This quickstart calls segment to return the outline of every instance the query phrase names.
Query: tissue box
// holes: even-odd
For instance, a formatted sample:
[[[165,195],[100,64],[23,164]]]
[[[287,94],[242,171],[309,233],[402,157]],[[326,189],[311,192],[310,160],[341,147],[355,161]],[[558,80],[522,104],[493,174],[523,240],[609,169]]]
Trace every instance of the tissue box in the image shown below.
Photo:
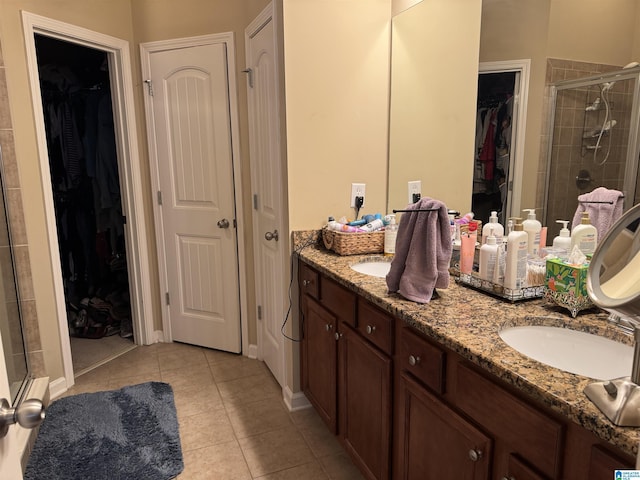
[[[568,264],[559,259],[549,259],[546,263],[545,290],[545,297],[561,306],[568,308],[571,312],[574,318],[579,311],[593,306],[587,291],[587,275],[589,266],[588,263],[577,266]]]

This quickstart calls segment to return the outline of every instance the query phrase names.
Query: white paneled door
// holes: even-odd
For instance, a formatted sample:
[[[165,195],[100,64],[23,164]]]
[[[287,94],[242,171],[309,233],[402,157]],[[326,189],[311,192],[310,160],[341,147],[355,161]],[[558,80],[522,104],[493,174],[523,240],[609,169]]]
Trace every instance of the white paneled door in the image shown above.
[[[170,322],[172,340],[238,353],[241,351],[238,263],[228,73],[227,48],[224,42],[154,51],[149,54],[150,76],[147,93],[152,112],[151,153],[156,159],[160,218],[155,219],[162,224],[163,258],[167,288],[166,299]]]
[[[287,244],[287,237],[282,220],[283,216],[282,157],[280,139],[278,69],[273,2],[245,29],[247,68],[247,84],[249,115],[251,177],[254,197],[253,207],[255,285],[258,314],[258,334],[259,358],[264,360],[279,383],[284,387],[284,337],[281,331],[284,317],[286,298],[283,285],[285,270],[284,250]]]

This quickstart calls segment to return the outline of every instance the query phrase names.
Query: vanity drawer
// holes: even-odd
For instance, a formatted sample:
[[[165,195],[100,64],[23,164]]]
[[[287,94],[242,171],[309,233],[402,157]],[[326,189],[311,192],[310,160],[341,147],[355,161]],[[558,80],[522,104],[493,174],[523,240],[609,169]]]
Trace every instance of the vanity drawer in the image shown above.
[[[561,463],[561,457],[563,442],[563,425],[510,393],[463,363],[458,363],[455,378],[456,404],[495,437],[505,441],[513,451],[548,477],[557,479]]]
[[[342,321],[354,327],[356,323],[355,313],[356,309],[356,294],[333,280],[326,277],[322,277],[321,282],[321,297],[323,306],[333,313]]]
[[[445,377],[445,352],[440,349],[429,342],[416,332],[409,328],[402,328],[400,332],[400,339],[398,360],[400,368],[412,375],[434,391],[440,394],[444,393]]]
[[[386,353],[391,355],[393,352],[394,333],[394,320],[391,316],[360,297],[358,297],[358,302],[357,329],[364,337]]]
[[[314,298],[319,300],[320,296],[319,279],[319,273],[303,262],[299,262],[299,287],[302,293],[309,295]]]

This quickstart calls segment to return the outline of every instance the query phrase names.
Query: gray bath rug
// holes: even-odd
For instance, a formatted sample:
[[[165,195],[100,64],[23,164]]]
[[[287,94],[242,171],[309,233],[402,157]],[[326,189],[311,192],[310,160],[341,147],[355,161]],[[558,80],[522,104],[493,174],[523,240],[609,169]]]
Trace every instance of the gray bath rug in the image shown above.
[[[174,478],[183,470],[183,461],[176,413],[172,390],[169,384],[158,382],[149,382],[111,391],[74,395],[53,402],[47,410],[24,476],[25,480],[134,480],[166,480]]]

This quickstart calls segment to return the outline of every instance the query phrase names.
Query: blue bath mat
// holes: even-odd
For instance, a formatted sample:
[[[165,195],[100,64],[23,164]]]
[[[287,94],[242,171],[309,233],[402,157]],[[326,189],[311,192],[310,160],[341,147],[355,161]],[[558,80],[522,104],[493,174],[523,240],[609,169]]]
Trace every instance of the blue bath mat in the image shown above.
[[[74,395],[53,402],[47,410],[25,472],[24,480],[130,480],[167,480],[176,477],[184,468],[173,392],[169,384],[158,382],[149,382],[111,391]]]

